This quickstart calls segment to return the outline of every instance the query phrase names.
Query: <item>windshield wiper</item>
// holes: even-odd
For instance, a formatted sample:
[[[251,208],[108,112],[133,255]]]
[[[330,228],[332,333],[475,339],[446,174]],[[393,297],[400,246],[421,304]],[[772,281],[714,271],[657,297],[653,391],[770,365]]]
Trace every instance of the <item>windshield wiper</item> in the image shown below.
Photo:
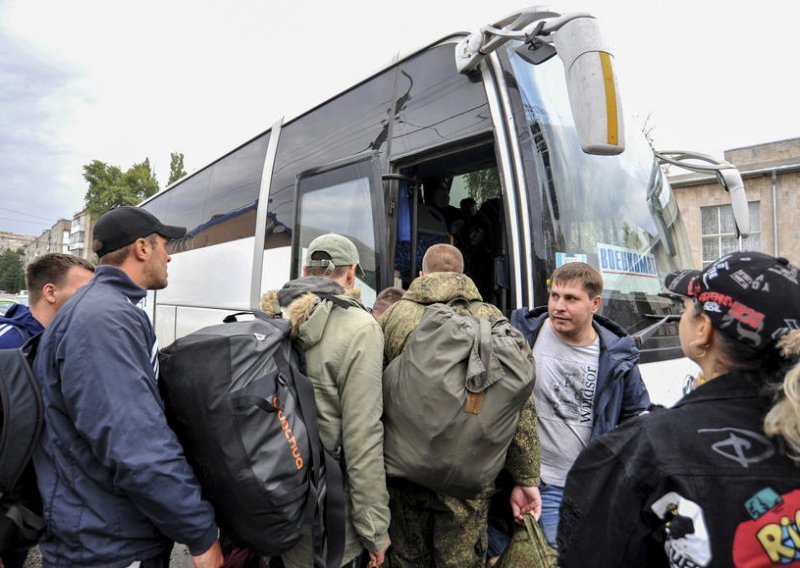
[[[666,315],[656,314],[644,314],[645,317],[650,318],[660,318],[659,321],[636,333],[631,335],[632,338],[637,348],[641,348],[643,343],[647,341],[651,337],[662,327],[669,322],[679,320],[681,316],[680,314],[670,314]]]

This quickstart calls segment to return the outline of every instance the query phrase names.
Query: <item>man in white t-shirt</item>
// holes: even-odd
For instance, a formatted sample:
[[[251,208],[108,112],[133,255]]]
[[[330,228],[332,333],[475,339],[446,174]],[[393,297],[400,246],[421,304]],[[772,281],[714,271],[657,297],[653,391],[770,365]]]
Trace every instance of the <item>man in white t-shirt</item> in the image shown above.
[[[536,362],[537,380],[533,395],[539,422],[539,435],[541,444],[542,512],[540,523],[548,542],[555,548],[558,523],[558,513],[567,474],[578,455],[590,440],[614,428],[622,421],[642,413],[650,406],[649,396],[638,370],[639,354],[632,339],[614,322],[597,315],[602,303],[603,276],[589,264],[576,262],[562,265],[552,274],[548,306],[530,310],[523,308],[512,313],[511,323],[524,333],[533,349]]]

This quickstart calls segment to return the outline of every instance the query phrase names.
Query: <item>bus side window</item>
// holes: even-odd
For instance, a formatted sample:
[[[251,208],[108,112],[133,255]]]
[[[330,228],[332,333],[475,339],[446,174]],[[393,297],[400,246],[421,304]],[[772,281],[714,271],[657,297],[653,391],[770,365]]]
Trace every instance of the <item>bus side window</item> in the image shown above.
[[[326,233],[336,233],[348,237],[357,247],[363,277],[357,282],[362,292],[361,300],[367,307],[371,306],[384,281],[381,272],[381,259],[385,252],[382,237],[385,233],[383,217],[383,195],[378,166],[376,158],[367,156],[356,160],[315,169],[299,174],[296,186],[296,199],[295,228],[293,232],[292,278],[301,275],[309,243],[316,237]]]

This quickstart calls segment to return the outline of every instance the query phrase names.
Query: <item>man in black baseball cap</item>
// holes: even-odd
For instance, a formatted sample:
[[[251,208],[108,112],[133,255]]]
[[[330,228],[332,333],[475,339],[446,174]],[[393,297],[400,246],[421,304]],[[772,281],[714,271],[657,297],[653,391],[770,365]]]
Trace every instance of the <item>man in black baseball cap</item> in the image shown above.
[[[167,264],[172,260],[165,246],[170,240],[183,237],[187,230],[183,227],[165,225],[151,213],[143,209],[129,206],[123,206],[113,209],[102,216],[95,225],[93,247],[100,260],[100,264],[117,266],[129,275],[137,285],[146,290],[157,290],[167,287]]]
[[[166,225],[144,209],[122,206],[103,215],[94,226],[94,248],[101,260],[94,279],[66,302],[42,337],[34,366],[44,398],[48,401],[40,443],[34,455],[39,486],[48,515],[47,529],[39,544],[46,565],[140,566],[144,568],[168,565],[173,540],[187,545],[197,566],[220,567],[223,562],[213,508],[206,500],[176,437],[167,424],[158,389],[158,343],[147,312],[135,306],[151,291],[167,286],[168,240],[184,236],[185,228]]]

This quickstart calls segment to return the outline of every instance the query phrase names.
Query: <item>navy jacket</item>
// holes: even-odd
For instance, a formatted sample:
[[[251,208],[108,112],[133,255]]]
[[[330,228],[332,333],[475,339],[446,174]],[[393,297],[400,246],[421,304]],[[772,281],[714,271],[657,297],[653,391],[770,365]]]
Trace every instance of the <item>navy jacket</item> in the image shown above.
[[[644,412],[650,405],[649,395],[637,367],[639,353],[629,335],[614,322],[599,315],[593,315],[593,326],[600,339],[600,349],[598,373],[594,406],[594,422],[591,438],[593,439],[613,429],[621,422]],[[524,308],[516,310],[511,314],[511,323],[524,334],[532,348],[548,315],[546,306],[531,310]]]
[[[758,376],[735,371],[705,383],[668,409],[643,415],[590,443],[577,459],[567,478],[558,530],[559,566],[566,568],[621,568],[769,566],[796,565],[800,554],[800,468],[781,452],[781,441],[765,437],[762,421],[772,402]]]
[[[15,348],[22,346],[27,339],[42,332],[44,328],[33,316],[27,306],[21,304],[17,304],[12,306],[0,320],[0,349]]]
[[[136,304],[147,294],[121,270],[111,266],[99,266],[95,278],[66,302],[42,337],[34,367],[41,388],[45,412],[44,429],[33,457],[43,501],[46,532],[39,546],[47,566],[88,566],[121,567],[162,554],[175,541],[186,544],[194,555],[206,551],[217,537],[213,508],[201,496],[200,487],[176,437],[167,424],[157,384],[157,339],[147,316]]]

